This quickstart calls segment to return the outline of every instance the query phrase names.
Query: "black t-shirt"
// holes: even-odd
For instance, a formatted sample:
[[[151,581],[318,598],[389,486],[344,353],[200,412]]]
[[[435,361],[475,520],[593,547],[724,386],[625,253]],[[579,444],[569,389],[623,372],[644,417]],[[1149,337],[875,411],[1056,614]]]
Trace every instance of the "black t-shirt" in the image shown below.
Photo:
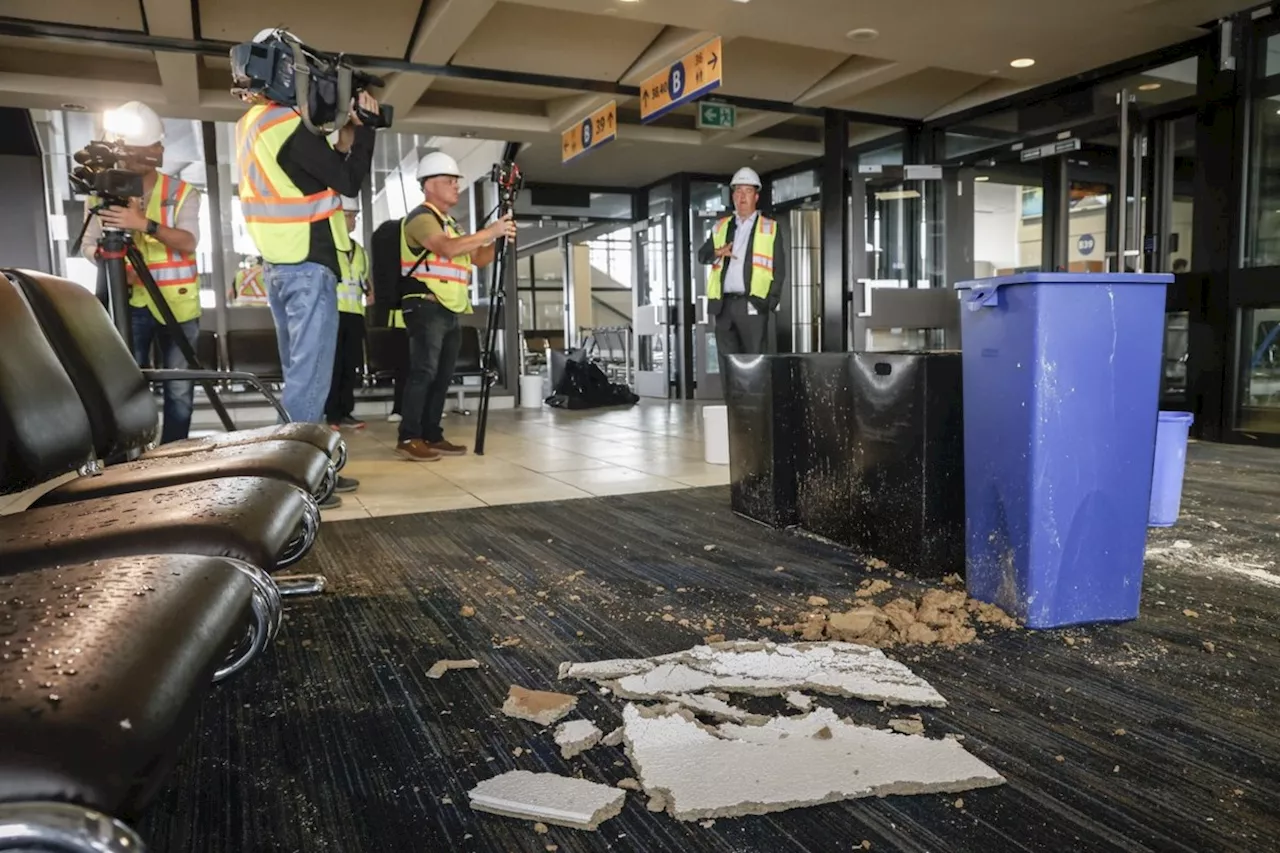
[[[357,127],[351,149],[345,156],[331,147],[326,138],[312,133],[300,122],[277,154],[278,164],[303,194],[310,195],[331,188],[343,196],[357,197],[366,178],[370,173],[374,147],[375,131],[367,127]],[[308,255],[305,260],[324,265],[342,277],[336,247],[328,219],[312,223]]]

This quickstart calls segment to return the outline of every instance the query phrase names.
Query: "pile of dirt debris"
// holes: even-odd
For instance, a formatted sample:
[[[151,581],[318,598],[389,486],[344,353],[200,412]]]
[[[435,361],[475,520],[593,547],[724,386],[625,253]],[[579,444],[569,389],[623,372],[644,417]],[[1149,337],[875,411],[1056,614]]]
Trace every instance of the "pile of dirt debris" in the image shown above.
[[[887,648],[902,645],[941,645],[949,648],[973,642],[978,636],[975,624],[996,628],[1017,629],[1018,623],[997,606],[968,598],[963,590],[929,590],[917,599],[899,597],[880,607],[869,599],[891,589],[891,584],[882,580],[865,580],[851,609],[841,612],[828,606],[827,600],[816,596],[809,599],[811,605],[817,605],[802,621],[777,626],[778,630],[806,641],[830,640]]]

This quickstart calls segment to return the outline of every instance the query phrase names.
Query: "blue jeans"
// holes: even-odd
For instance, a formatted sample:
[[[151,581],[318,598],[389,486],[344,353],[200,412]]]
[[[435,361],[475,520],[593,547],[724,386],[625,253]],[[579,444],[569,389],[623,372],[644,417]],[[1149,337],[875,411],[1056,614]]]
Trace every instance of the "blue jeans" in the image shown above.
[[[337,276],[333,270],[312,261],[298,264],[264,264],[263,276],[275,325],[284,381],[281,403],[294,422],[323,423],[325,405],[331,385],[338,331]]]
[[[170,335],[164,323],[156,319],[147,307],[131,307],[133,348],[135,360],[140,367],[150,366],[153,340],[159,344],[163,369],[185,369],[189,366],[177,343]],[[194,402],[194,383],[190,381],[163,382],[163,426],[160,440],[163,444],[188,438]],[[194,350],[199,332],[199,320],[190,320],[180,324],[183,333]]]

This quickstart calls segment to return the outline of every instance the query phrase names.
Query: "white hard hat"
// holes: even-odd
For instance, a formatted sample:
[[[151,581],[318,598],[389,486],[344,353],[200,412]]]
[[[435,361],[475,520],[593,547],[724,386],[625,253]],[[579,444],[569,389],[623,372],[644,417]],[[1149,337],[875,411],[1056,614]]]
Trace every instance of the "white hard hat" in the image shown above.
[[[420,160],[417,168],[416,177],[419,182],[428,178],[438,176],[452,176],[462,178],[463,174],[454,159],[445,153],[436,151],[429,153]]]
[[[104,114],[104,129],[111,138],[120,140],[127,145],[141,147],[151,146],[163,142],[164,130],[162,121],[156,112],[146,105],[137,101],[131,101],[115,109],[107,110]]]
[[[360,202],[358,198],[343,196],[342,201],[342,207],[344,211],[358,213],[360,210]]]
[[[273,38],[290,39],[290,40],[301,41],[287,30],[280,28],[267,28],[258,32],[253,39],[253,43],[261,43]]]
[[[733,176],[730,183],[731,187],[742,185],[748,185],[756,187],[758,189],[762,187],[761,181],[757,173],[752,169],[748,167],[743,167],[736,172]]]

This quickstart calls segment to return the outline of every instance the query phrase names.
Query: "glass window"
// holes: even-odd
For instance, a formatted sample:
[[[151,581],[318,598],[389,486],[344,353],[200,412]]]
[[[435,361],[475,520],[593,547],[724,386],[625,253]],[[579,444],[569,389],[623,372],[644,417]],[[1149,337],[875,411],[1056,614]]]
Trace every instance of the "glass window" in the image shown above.
[[[1174,401],[1185,401],[1187,394],[1187,372],[1189,325],[1189,312],[1171,312],[1166,315],[1166,328],[1164,344],[1164,364],[1161,395],[1163,400]]]
[[[1196,148],[1196,115],[1188,115],[1171,122],[1172,150],[1174,161],[1172,168],[1172,194],[1168,241],[1165,246],[1163,270],[1181,273],[1194,269],[1192,257],[1194,213],[1194,182],[1197,165]]]
[[[1245,251],[1242,265],[1247,267],[1280,266],[1280,95],[1258,99],[1254,104],[1252,154],[1250,158],[1250,190]]]
[[[1280,74],[1280,33],[1267,38],[1261,59],[1261,68],[1262,76],[1269,77]]]
[[[1280,433],[1280,305],[1242,311],[1242,337],[1244,344],[1242,363],[1244,374],[1239,402],[1238,429],[1255,432]]]
[[[777,205],[810,196],[820,192],[819,178],[817,170],[811,170],[777,179],[772,183],[772,204]]]

